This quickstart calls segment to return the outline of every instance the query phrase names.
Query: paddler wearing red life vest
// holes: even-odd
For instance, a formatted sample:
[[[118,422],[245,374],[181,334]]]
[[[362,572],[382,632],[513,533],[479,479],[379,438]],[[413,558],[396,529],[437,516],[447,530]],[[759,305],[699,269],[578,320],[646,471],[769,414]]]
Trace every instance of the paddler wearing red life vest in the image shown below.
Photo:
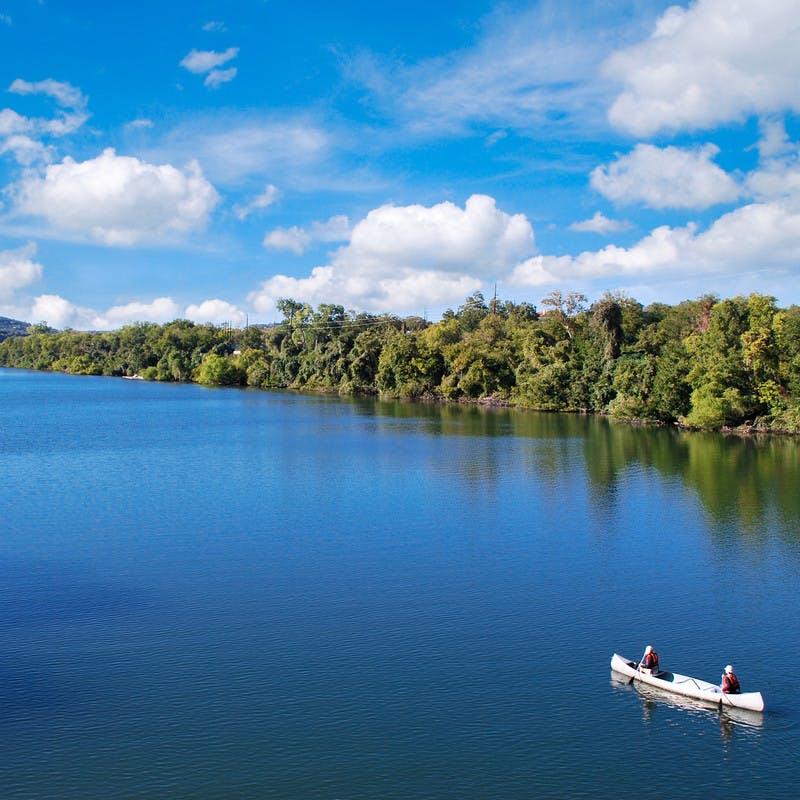
[[[740,693],[740,686],[739,681],[733,670],[732,665],[727,665],[722,676],[721,690],[723,693],[734,694]]]
[[[648,645],[645,650],[643,658],[639,666],[643,669],[649,670],[651,674],[655,674],[659,672],[659,660],[657,652],[654,650],[652,646]]]

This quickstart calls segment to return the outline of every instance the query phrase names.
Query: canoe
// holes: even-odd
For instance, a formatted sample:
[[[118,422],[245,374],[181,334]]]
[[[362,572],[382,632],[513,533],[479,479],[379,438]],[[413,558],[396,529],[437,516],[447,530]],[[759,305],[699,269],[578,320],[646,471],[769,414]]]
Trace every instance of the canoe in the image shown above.
[[[611,684],[622,690],[632,691],[641,702],[644,713],[648,719],[653,702],[657,702],[659,706],[667,706],[692,711],[703,711],[720,717],[723,729],[728,722],[733,722],[753,728],[761,728],[765,723],[764,712],[733,707],[728,705],[721,707],[718,699],[711,701],[707,701],[682,695],[640,682],[632,683],[631,678],[611,670]]]
[[[760,692],[751,692],[736,694],[728,694],[722,693],[720,686],[692,677],[670,672],[662,671],[656,674],[650,674],[638,670],[636,662],[630,661],[615,653],[611,660],[611,669],[632,679],[668,692],[705,701],[719,706],[743,709],[759,712],[764,711],[764,702]]]

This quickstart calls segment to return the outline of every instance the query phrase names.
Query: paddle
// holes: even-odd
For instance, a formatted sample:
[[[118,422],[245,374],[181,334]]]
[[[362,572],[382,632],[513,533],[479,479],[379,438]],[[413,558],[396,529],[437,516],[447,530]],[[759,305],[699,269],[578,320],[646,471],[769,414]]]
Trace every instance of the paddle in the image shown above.
[[[635,663],[634,666],[637,673],[638,673],[639,669],[640,666],[644,659],[645,654],[646,656],[646,650],[641,660],[640,661]],[[632,683],[636,676],[636,674],[634,674],[630,679],[628,682],[628,686]]]

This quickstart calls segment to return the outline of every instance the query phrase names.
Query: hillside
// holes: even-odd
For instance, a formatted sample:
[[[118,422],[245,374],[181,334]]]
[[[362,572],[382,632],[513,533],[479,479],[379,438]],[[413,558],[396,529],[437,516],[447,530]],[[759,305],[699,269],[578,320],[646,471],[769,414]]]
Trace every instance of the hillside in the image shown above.
[[[23,336],[28,335],[30,323],[0,316],[0,341],[13,336]]]

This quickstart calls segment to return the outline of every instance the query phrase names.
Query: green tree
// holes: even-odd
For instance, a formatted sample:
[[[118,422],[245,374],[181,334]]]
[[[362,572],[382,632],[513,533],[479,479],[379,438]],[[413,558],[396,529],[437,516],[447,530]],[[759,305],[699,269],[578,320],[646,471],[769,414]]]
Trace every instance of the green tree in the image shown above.
[[[427,388],[424,379],[424,375],[420,369],[419,359],[420,355],[416,335],[396,331],[386,342],[380,353],[376,378],[376,384],[380,393],[387,396],[412,398],[421,396]]]
[[[749,375],[742,354],[742,336],[748,329],[748,302],[741,297],[716,303],[711,309],[705,331],[693,334],[685,341],[692,361],[692,367],[688,376],[689,383],[692,387],[691,408],[683,420],[688,426],[712,429],[740,423],[754,413],[755,407]]]
[[[231,358],[212,353],[208,353],[203,360],[195,376],[196,382],[207,385],[244,385],[247,380],[247,375],[245,370]]]
[[[455,315],[464,331],[470,331],[475,330],[481,321],[489,314],[489,310],[486,304],[484,296],[480,291],[477,291],[465,299]]]

